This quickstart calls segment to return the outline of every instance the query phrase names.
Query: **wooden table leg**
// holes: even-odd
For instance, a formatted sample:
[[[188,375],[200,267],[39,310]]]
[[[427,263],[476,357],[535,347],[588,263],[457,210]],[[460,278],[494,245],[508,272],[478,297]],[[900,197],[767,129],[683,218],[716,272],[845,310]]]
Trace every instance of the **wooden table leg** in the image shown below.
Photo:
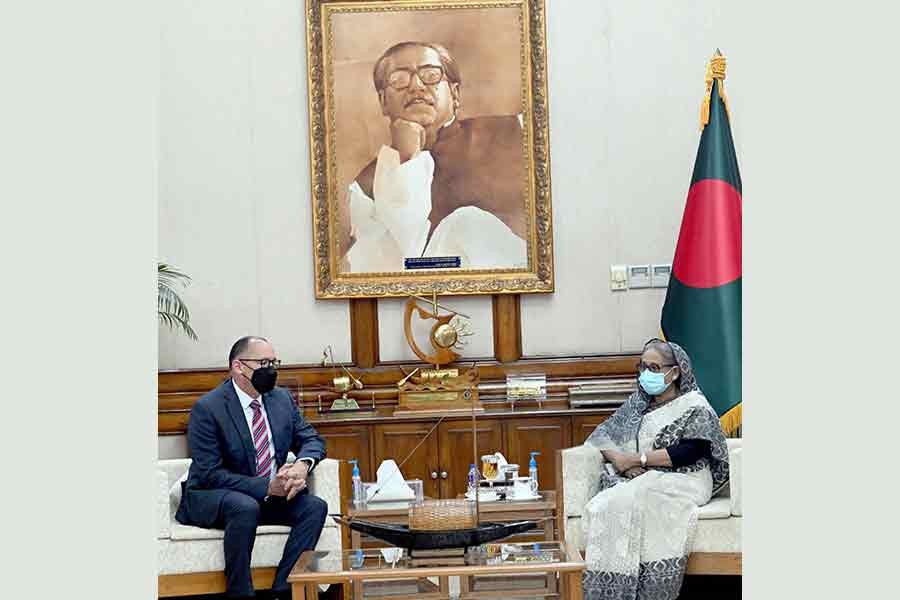
[[[306,596],[306,600],[318,600],[318,595],[319,590],[318,588],[318,584],[314,583],[307,583],[305,591]]]
[[[291,584],[291,594],[292,600],[305,600],[305,587],[303,583],[297,583]]]
[[[583,600],[582,580],[583,574],[582,570],[565,573],[565,577],[561,577],[564,581],[563,593],[560,596],[566,600]]]

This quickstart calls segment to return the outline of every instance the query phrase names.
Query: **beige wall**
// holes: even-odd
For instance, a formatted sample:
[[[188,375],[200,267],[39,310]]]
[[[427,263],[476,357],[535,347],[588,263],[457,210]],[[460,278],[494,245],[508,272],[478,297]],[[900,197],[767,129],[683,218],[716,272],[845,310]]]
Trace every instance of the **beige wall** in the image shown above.
[[[223,367],[229,345],[238,336],[254,331],[270,337],[285,362],[316,362],[325,344],[333,345],[336,360],[350,359],[348,312],[346,301],[316,301],[313,294],[303,1],[284,0],[250,3],[239,0],[165,0],[163,13],[160,85],[159,258],[179,266],[195,278],[185,296],[201,341],[196,343],[161,329],[159,340],[159,368]],[[657,334],[664,289],[610,292],[609,265],[671,261],[698,140],[698,113],[706,61],[717,45],[730,58],[726,88],[731,100],[738,157],[741,162],[740,48],[729,46],[729,21],[717,1],[683,3],[588,0],[547,0],[551,153],[556,293],[523,298],[523,351],[528,355],[635,351],[647,337]],[[474,297],[451,300],[453,306],[470,315],[476,332],[466,353],[472,357],[492,354],[490,299]],[[387,360],[413,357],[403,339],[400,321],[401,301],[379,302],[381,357]],[[160,442],[160,455],[177,455],[183,443],[173,439]]]

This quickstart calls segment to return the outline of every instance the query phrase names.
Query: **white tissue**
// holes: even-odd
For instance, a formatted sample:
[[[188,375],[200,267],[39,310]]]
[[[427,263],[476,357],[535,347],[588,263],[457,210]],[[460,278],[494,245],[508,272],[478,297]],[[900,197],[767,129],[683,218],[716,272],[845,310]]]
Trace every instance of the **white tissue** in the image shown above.
[[[497,452],[493,455],[496,456],[498,460],[496,472],[496,477],[495,475],[494,480],[502,480],[504,476],[501,468],[508,464],[508,462],[505,458],[501,452]]]
[[[411,487],[407,484],[395,461],[390,459],[382,462],[377,470],[376,477],[376,485],[367,489],[367,502],[373,501],[373,497],[376,502],[385,501],[391,501],[412,500],[416,497]]]

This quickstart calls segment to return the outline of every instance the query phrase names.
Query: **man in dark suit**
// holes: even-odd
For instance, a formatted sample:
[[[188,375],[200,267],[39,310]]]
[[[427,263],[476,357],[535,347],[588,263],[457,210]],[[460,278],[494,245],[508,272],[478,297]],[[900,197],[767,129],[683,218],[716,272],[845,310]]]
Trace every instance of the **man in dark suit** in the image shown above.
[[[461,255],[463,267],[526,267],[527,261],[525,240],[527,236],[525,166],[522,122],[519,115],[485,116],[459,119],[462,80],[459,67],[446,48],[436,43],[404,42],[387,49],[374,65],[373,80],[384,116],[390,121],[391,147],[383,146],[378,155],[359,173],[349,190],[352,238],[347,257],[352,271],[402,270],[404,257],[422,256]]]
[[[188,427],[188,438],[192,460],[187,480],[182,483],[182,499],[175,517],[181,524],[224,529],[225,570],[228,597],[254,597],[250,561],[258,525],[271,524],[288,525],[291,529],[271,588],[278,598],[291,598],[286,578],[302,552],[315,548],[327,514],[327,504],[320,498],[310,495],[306,487],[306,477],[325,456],[325,442],[303,418],[288,391],[275,385],[279,363],[270,342],[260,337],[243,337],[235,343],[229,355],[230,378],[197,401],[192,409]],[[285,464],[289,450],[299,458],[291,465]]]

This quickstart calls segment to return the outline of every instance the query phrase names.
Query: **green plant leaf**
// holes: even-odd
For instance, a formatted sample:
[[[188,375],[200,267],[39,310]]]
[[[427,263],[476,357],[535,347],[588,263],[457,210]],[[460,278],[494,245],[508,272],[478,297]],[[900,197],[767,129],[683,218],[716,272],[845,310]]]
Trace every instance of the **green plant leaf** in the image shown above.
[[[179,330],[183,332],[194,341],[198,341],[198,336],[189,323],[190,315],[188,308],[176,290],[177,286],[187,287],[191,280],[189,276],[164,263],[158,263],[158,317],[161,323],[173,330]]]

